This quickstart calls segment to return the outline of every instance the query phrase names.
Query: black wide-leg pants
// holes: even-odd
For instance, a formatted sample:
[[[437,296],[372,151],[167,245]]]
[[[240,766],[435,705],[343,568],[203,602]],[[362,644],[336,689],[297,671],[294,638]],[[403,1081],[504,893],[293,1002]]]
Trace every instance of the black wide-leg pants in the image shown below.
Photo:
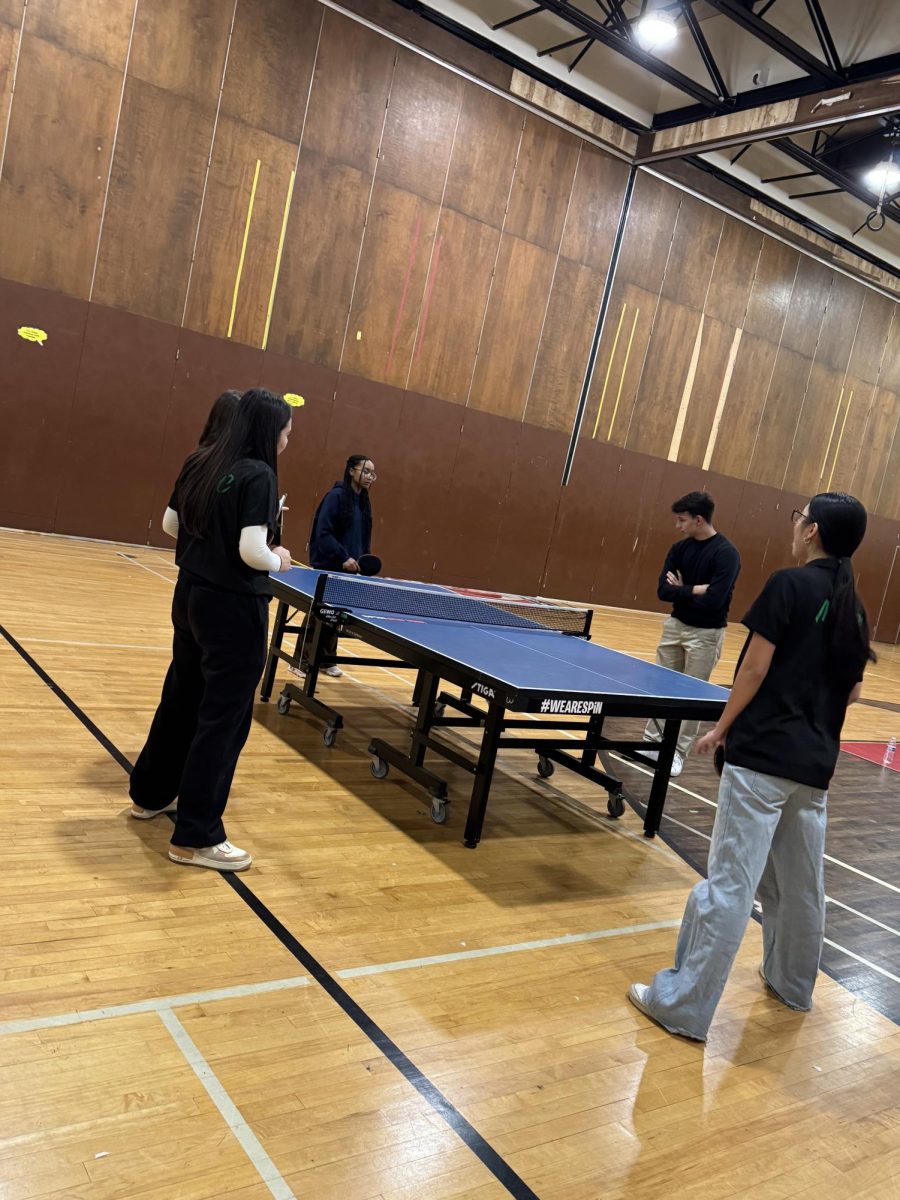
[[[249,733],[255,692],[266,660],[268,597],[227,592],[202,585],[182,574],[177,581],[173,601],[173,656],[148,738],[131,775],[130,796],[136,805],[150,810],[163,808],[179,797],[173,845],[194,848],[213,846],[227,839],[222,819],[238,759]]]

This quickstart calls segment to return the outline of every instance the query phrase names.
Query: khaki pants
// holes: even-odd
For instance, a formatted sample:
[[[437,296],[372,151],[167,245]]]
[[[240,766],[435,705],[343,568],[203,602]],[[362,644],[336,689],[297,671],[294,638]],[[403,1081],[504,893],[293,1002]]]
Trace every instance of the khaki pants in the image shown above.
[[[721,655],[726,628],[710,629],[692,627],[671,616],[664,621],[662,637],[657,648],[656,663],[662,666],[702,680],[708,680]],[[678,753],[685,757],[697,736],[699,728],[699,721],[684,721],[681,726],[677,746]],[[645,730],[644,740],[658,742],[662,741],[662,726],[654,719],[650,719]]]

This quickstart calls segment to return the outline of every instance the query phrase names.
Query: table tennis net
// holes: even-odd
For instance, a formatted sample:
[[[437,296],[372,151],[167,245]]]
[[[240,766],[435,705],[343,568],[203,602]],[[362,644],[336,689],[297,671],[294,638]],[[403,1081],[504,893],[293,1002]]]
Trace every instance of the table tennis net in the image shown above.
[[[589,611],[525,598],[476,598],[449,590],[419,588],[379,581],[358,579],[344,575],[329,575],[320,603],[326,606],[351,611],[359,610],[522,629],[547,629],[583,636],[589,627]]]

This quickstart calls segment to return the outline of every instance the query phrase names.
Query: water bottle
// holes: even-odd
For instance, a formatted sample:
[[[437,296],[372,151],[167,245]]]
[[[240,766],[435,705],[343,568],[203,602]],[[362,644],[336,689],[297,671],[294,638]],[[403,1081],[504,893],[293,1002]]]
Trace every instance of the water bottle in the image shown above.
[[[882,766],[891,766],[894,760],[897,744],[897,738],[892,736],[888,741],[882,761]]]

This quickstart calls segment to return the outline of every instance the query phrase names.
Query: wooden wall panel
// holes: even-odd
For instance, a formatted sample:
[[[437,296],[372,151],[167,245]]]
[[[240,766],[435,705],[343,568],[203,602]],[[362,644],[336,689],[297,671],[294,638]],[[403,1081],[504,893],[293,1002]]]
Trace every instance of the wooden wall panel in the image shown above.
[[[17,283],[0,280],[0,477],[0,525],[49,531],[54,527],[60,479],[67,459],[66,438],[89,308],[86,302]],[[43,345],[21,339],[16,331],[22,325],[41,328],[49,335]]]
[[[299,144],[321,27],[326,10],[315,0],[238,0],[221,100],[221,114],[244,122],[281,140]]]
[[[15,23],[3,19],[0,9],[0,129],[6,131],[8,122],[13,80],[21,33],[21,13],[23,9],[20,3],[18,17]]]
[[[895,520],[900,520],[900,421],[898,419],[888,449],[886,466],[880,490],[874,510],[881,516]],[[895,412],[900,419],[900,400],[895,395]]]
[[[894,317],[887,338],[881,361],[881,367],[876,381],[881,388],[888,388],[893,391],[900,392],[900,305],[895,305]]]
[[[191,101],[132,77],[126,85],[92,299],[100,303],[181,324],[214,123],[214,109],[200,109]]]
[[[735,338],[735,329],[730,325],[704,316],[701,341],[689,403],[686,411],[682,434],[676,455],[677,461],[702,466],[710,439]]]
[[[639,559],[635,552],[639,545],[642,531],[646,531],[662,514],[667,513],[671,501],[665,503],[667,492],[661,496],[663,479],[669,464],[657,458],[643,457],[623,449],[618,480],[605,480],[608,497],[602,544],[590,598],[593,603],[631,606],[635,605],[640,587]],[[658,575],[659,564],[655,561],[651,570]]]
[[[701,318],[700,312],[661,297],[658,307],[635,405],[625,443],[628,449],[667,458],[676,419],[688,375]]]
[[[560,244],[578,159],[580,142],[576,137],[528,112],[526,118],[510,193],[505,232],[555,252]]]
[[[404,397],[400,420],[402,432],[402,464],[395,475],[383,476],[379,483],[396,492],[397,499],[393,507],[396,518],[396,528],[385,531],[385,548],[389,556],[387,569],[396,576],[429,581],[435,578],[436,563],[447,540],[457,531],[456,513],[448,506],[448,497],[465,413],[460,406],[408,391]]]
[[[658,303],[658,296],[633,285],[619,282],[614,286],[589,393],[586,419],[582,429],[582,440],[608,440],[620,446],[624,445],[641,379]]]
[[[296,146],[239,122],[219,116],[191,275],[185,324],[191,328],[223,338],[228,337],[245,229],[247,240],[230,337],[248,344],[262,346],[285,205],[297,153]],[[261,163],[255,193],[253,187],[257,159]],[[247,227],[251,195],[253,199],[252,216]]]
[[[352,300],[347,337],[341,361],[341,370],[405,388],[430,264],[439,211],[436,205],[413,194],[375,181]]]
[[[0,189],[0,261],[5,276],[85,298],[89,295],[111,156],[121,87],[121,71],[103,62],[82,57],[26,32],[22,45]]]
[[[783,444],[781,450],[781,469],[794,490],[811,495],[825,489],[844,426],[843,422],[849,397],[844,386],[844,372],[831,369],[817,359],[813,363],[793,442]]]
[[[398,53],[392,81],[377,170],[377,180],[439,204],[444,190],[461,104],[462,80],[456,75],[420,56],[401,49]]]
[[[124,66],[133,23],[135,0],[29,0],[26,27],[29,36],[43,39],[84,58],[96,60],[121,72]],[[22,0],[11,0],[7,7],[10,14],[19,10],[15,20],[21,19]]]
[[[445,208],[451,208],[500,229],[505,218],[514,171],[525,120],[523,111],[505,100],[470,83],[464,83],[458,123],[443,201]]]
[[[322,365],[337,367],[343,346],[371,186],[371,177],[351,166],[301,149],[267,348]]]
[[[621,210],[628,174],[627,164],[584,142],[581,148],[571,194],[570,204],[560,247],[560,255],[587,266],[605,277],[609,264],[615,233]]]
[[[762,233],[733,218],[725,216],[704,310],[712,318],[736,328],[743,326],[752,287],[765,239]]]
[[[850,374],[860,379],[873,383],[878,381],[887,342],[897,304],[870,289],[865,289],[863,307],[855,336],[848,369]]]
[[[59,532],[98,536],[132,542],[146,542],[152,525],[159,521],[160,463],[180,329],[127,313],[91,305],[68,434],[66,462],[60,481],[59,512],[56,527]]]
[[[746,478],[760,426],[777,355],[776,347],[769,341],[744,331],[736,357],[730,387],[726,400],[710,464],[713,470],[724,475]]]
[[[873,596],[873,609],[870,613],[870,621],[874,623],[873,635],[877,640],[895,644],[900,640],[900,552],[900,533],[895,533],[895,543],[884,557],[890,564],[889,576],[879,599]]]
[[[859,378],[848,375],[843,380],[844,395],[841,399],[840,411],[834,406],[829,423],[827,405],[822,414],[822,421],[828,423],[828,430],[833,430],[829,446],[819,490],[838,490],[851,491],[876,390],[875,385]]]
[[[520,594],[536,594],[544,570],[555,524],[561,489],[560,482],[569,439],[562,433],[554,434],[523,423],[519,430],[509,482],[500,515],[496,548],[487,585]],[[528,530],[527,537],[523,537],[523,530]]]
[[[787,349],[809,357],[813,356],[818,344],[820,331],[834,273],[822,263],[803,255],[800,260],[781,336],[781,344]]]
[[[799,252],[781,242],[771,238],[764,238],[763,245],[759,258],[744,322],[744,327],[747,332],[775,343],[779,341],[790,304],[794,281],[802,257]]]
[[[681,200],[662,286],[661,296],[670,301],[696,309],[703,309],[715,261],[725,219],[721,211],[686,194]]]
[[[479,353],[474,372],[469,401],[474,408],[521,419],[528,396],[555,265],[555,256],[534,244],[503,234],[493,285],[489,299]]]
[[[626,223],[616,277],[618,282],[631,283],[651,293],[658,293],[662,285],[682,195],[678,190],[649,175],[638,172]]]
[[[610,443],[583,439],[578,448],[568,486],[561,491],[545,572],[540,584],[541,594],[559,598],[590,596],[597,564],[604,552],[603,538],[607,527],[606,514],[610,496],[615,488],[621,487],[620,473],[621,451]]]
[[[588,359],[604,284],[604,276],[589,268],[560,258],[555,273],[529,395],[524,413],[525,421],[567,433],[572,427],[583,381],[582,373]]]
[[[814,358],[832,369],[844,373],[847,369],[861,315],[866,290],[864,286],[837,272],[832,272],[832,279]]]
[[[216,108],[222,81],[234,5],[222,0],[153,0],[152,4],[142,3],[138,5],[128,71],[130,76],[162,90],[194,101],[202,108]]]
[[[778,353],[746,478],[769,486],[784,487],[787,458],[795,436],[812,369],[812,360],[783,346]]]
[[[397,46],[356,22],[326,9],[323,22],[302,144],[304,151],[314,151],[327,158],[347,164],[365,172],[374,173],[385,115]]]
[[[500,240],[499,230],[446,208],[441,213],[425,290],[407,386],[414,391],[464,405],[468,395]]]
[[[895,393],[879,387],[876,392],[868,414],[868,419],[862,438],[859,457],[850,488],[851,493],[859,498],[869,511],[875,511],[884,480],[889,450],[896,433],[900,404]]]

